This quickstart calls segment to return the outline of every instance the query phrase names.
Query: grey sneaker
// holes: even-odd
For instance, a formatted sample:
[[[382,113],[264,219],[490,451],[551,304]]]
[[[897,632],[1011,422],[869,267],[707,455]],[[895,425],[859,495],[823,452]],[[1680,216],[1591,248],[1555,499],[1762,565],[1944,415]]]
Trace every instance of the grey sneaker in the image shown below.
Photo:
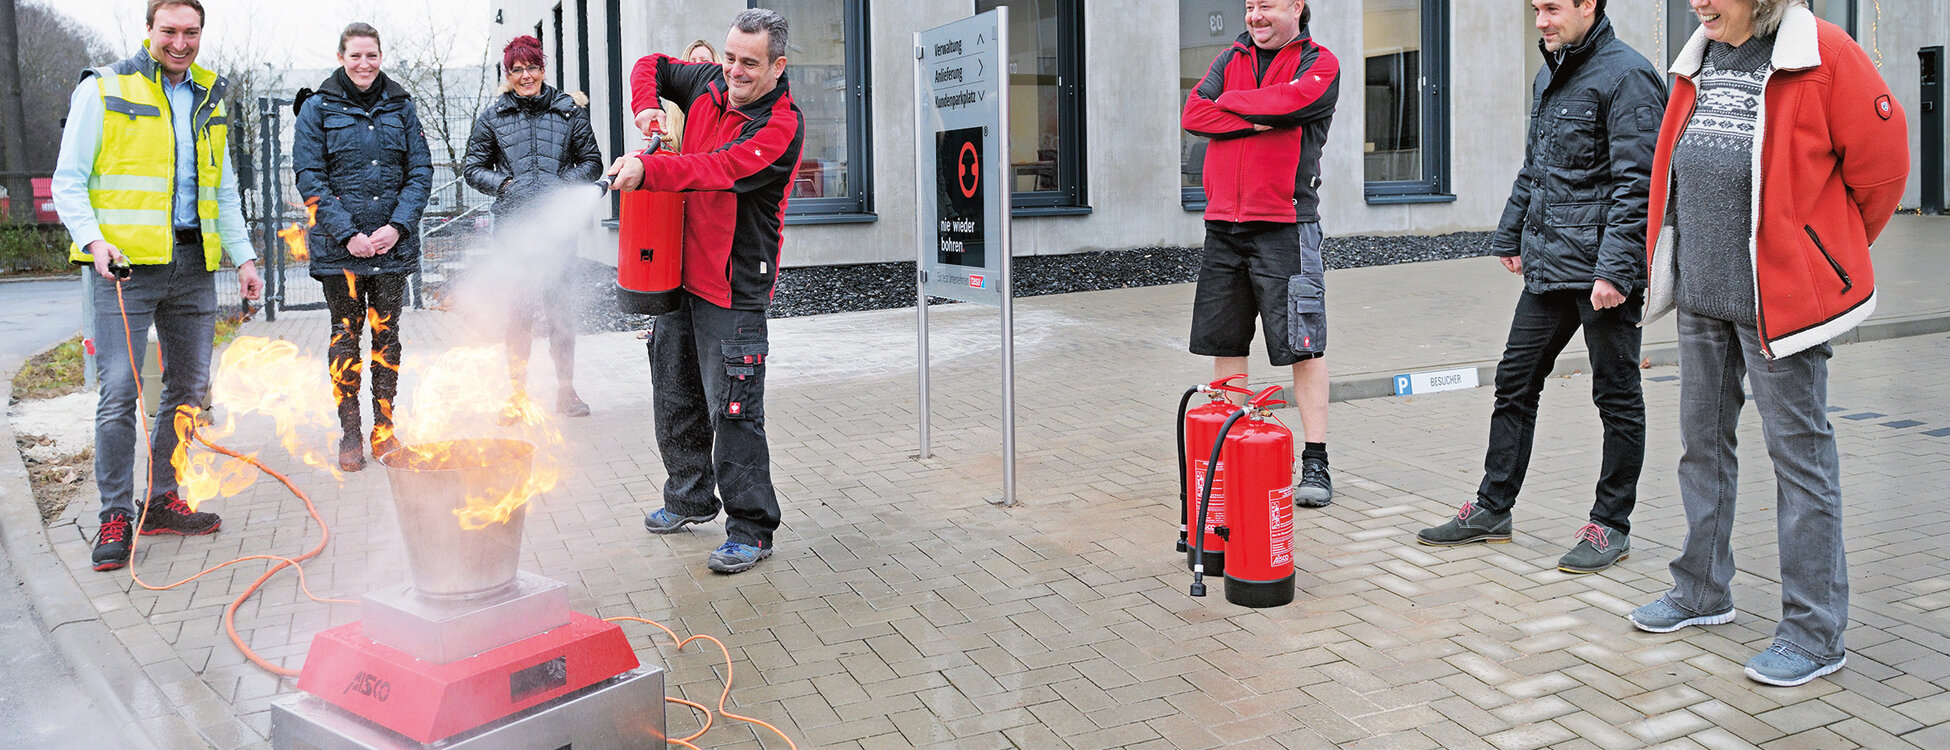
[[[1558,561],[1558,570],[1570,573],[1594,573],[1602,571],[1629,557],[1629,540],[1628,535],[1597,523],[1587,523],[1578,533],[1578,543]]]
[[[1653,602],[1636,609],[1627,616],[1634,626],[1643,631],[1657,633],[1671,632],[1687,626],[1724,624],[1733,621],[1737,613],[1730,605],[1724,612],[1702,615],[1697,615],[1681,610],[1665,596]]]
[[[1437,546],[1455,546],[1477,542],[1506,543],[1512,539],[1512,515],[1509,511],[1500,513],[1481,508],[1472,501],[1460,507],[1456,517],[1439,526],[1425,529],[1417,533],[1417,541],[1424,545]]]
[[[1326,460],[1314,457],[1303,457],[1301,476],[1294,488],[1294,501],[1296,506],[1315,508],[1329,506],[1332,502],[1333,494],[1331,478]]]
[[[1777,640],[1747,663],[1744,672],[1751,679],[1765,684],[1777,686],[1797,686],[1838,670],[1846,663],[1846,655],[1830,663],[1822,664],[1804,655],[1798,650],[1781,641]]]
[[[723,573],[738,573],[752,568],[760,560],[772,555],[773,551],[771,545],[761,547],[739,543],[728,540],[708,556],[707,567],[711,570]]]
[[[645,514],[644,525],[649,532],[657,534],[670,534],[681,530],[685,525],[704,523],[714,520],[715,516],[682,516],[671,513],[664,507]]]

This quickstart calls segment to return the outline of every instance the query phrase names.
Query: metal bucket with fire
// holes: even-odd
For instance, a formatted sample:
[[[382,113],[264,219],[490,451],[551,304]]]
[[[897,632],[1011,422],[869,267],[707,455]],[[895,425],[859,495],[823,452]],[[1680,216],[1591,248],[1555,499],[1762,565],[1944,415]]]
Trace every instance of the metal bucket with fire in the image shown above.
[[[535,445],[511,439],[469,439],[405,446],[382,455],[377,461],[385,465],[406,550],[413,588],[420,595],[437,599],[488,597],[515,586],[526,506],[524,501]],[[484,519],[479,508],[497,505],[504,509]]]

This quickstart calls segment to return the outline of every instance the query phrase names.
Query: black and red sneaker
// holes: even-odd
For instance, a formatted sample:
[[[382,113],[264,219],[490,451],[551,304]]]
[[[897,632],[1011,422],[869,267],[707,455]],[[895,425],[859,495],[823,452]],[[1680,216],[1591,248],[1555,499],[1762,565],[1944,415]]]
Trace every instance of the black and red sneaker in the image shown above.
[[[130,549],[132,517],[128,514],[118,511],[110,513],[100,526],[92,555],[93,569],[97,571],[106,571],[118,569],[126,565],[130,555]]]
[[[219,530],[221,519],[217,514],[195,511],[177,496],[176,492],[170,491],[150,499],[142,522],[141,535],[169,534],[188,536],[211,534]]]

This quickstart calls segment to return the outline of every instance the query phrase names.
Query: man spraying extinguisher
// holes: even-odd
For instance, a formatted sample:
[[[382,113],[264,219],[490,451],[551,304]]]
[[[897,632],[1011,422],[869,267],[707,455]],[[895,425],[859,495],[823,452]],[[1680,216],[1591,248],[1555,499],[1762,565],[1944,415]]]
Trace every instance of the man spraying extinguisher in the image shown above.
[[[725,574],[746,571],[773,553],[773,535],[782,517],[771,477],[763,404],[768,339],[766,317],[777,275],[783,218],[804,139],[803,117],[791,98],[786,72],[787,21],[773,10],[751,9],[737,14],[728,33],[723,64],[690,63],[659,53],[638,60],[631,77],[634,124],[647,135],[664,129],[663,98],[677,103],[686,115],[684,144],[677,155],[629,155],[615,161],[606,173],[614,190],[686,191],[683,242],[683,292],[673,311],[656,317],[649,346],[657,442],[668,477],[663,489],[663,506],[645,515],[645,528],[666,535],[726,513],[727,540],[707,558],[708,568]]]

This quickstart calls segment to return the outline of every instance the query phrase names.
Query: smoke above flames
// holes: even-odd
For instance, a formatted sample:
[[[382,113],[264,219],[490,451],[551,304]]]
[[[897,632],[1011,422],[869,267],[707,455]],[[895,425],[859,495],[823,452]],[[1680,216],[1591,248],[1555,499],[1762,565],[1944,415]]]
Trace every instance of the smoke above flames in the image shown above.
[[[468,446],[471,439],[514,438],[535,445],[531,469],[521,485],[486,489],[455,510],[456,523],[468,530],[507,522],[512,512],[556,486],[569,458],[559,416],[540,407],[511,376],[504,342],[509,325],[529,306],[541,306],[541,315],[574,315],[571,296],[550,294],[567,274],[580,244],[598,241],[594,228],[605,196],[593,187],[569,186],[534,201],[518,220],[499,219],[492,237],[470,251],[465,274],[452,282],[442,300],[444,312],[406,310],[400,317],[443,316],[452,320],[421,321],[402,336],[402,362],[388,362],[368,350],[359,370],[333,372],[323,351],[329,335],[323,320],[316,335],[296,341],[242,335],[225,348],[214,370],[210,412],[179,414],[175,428],[181,440],[172,461],[178,473],[179,495],[192,506],[241,493],[254,484],[259,473],[245,461],[188,446],[190,433],[227,446],[242,425],[270,424],[285,455],[338,482],[345,479],[337,464],[339,425],[333,384],[383,367],[401,373],[392,437],[400,442],[399,452],[377,462],[417,470],[471,468],[494,458]],[[438,350],[416,345],[412,329],[462,331],[463,343]],[[375,331],[402,323],[369,312],[365,323]],[[280,234],[300,252],[303,231]]]

